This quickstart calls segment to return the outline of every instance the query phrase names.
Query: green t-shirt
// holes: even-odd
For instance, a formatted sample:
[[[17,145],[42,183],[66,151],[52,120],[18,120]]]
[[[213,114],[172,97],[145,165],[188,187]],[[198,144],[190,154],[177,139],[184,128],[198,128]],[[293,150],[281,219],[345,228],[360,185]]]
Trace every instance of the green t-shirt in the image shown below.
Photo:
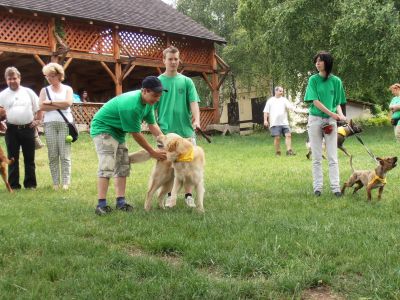
[[[92,137],[105,133],[109,134],[120,143],[124,143],[126,133],[131,132],[136,133],[141,132],[141,124],[144,119],[149,124],[155,124],[154,107],[148,104],[143,104],[141,97],[141,90],[137,90],[135,91],[127,92],[115,97],[102,106],[100,110],[95,115],[92,121],[91,126],[90,133]]]
[[[399,96],[395,96],[397,97],[394,97],[391,101],[389,106],[394,105],[400,104],[400,98]],[[394,112],[391,117],[393,119],[395,119],[400,118],[400,110],[399,110],[395,112]],[[400,126],[400,119],[399,122],[398,121],[397,126]]]
[[[304,101],[307,102],[311,102],[309,111],[310,115],[328,118],[329,116],[321,111],[313,104],[312,100],[318,100],[329,110],[335,113],[337,112],[337,106],[346,103],[346,99],[344,90],[342,82],[337,76],[331,74],[326,81],[323,77],[318,74],[310,76],[306,90]]]
[[[169,92],[163,93],[158,103],[154,104],[155,110],[157,113],[157,122],[161,130],[164,134],[171,133],[175,133],[180,135],[185,138],[193,136],[194,132],[192,125],[192,115],[190,107],[190,102],[199,102],[199,98],[193,81],[188,77],[181,74],[171,77],[170,77],[163,74],[158,77],[162,83],[163,87]]]

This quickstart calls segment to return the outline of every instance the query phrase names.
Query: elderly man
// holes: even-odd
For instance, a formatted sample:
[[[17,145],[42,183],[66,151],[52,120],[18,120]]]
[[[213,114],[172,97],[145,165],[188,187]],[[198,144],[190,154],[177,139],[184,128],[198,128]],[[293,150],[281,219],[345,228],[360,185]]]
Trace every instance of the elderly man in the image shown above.
[[[12,189],[16,190],[21,189],[19,171],[19,156],[21,147],[24,158],[25,176],[23,184],[25,188],[35,189],[37,185],[35,170],[35,134],[36,128],[40,123],[41,117],[41,113],[39,112],[38,97],[31,89],[21,86],[21,73],[14,67],[8,67],[5,71],[5,79],[8,87],[0,93],[0,107],[4,109],[6,113],[6,126],[1,122],[0,129],[6,130],[5,139],[9,158],[14,158],[14,163],[9,166],[9,182]]]

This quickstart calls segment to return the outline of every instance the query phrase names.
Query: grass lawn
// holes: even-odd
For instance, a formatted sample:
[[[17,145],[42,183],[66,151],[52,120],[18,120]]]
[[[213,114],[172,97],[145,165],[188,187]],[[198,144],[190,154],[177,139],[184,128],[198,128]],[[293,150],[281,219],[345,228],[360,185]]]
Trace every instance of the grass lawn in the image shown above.
[[[315,198],[312,191],[311,162],[305,158],[305,135],[294,135],[295,157],[275,157],[271,138],[262,132],[248,137],[233,136],[213,138],[212,145],[199,140],[206,153],[205,214],[199,214],[185,207],[182,195],[178,200],[178,206],[170,212],[154,209],[148,213],[144,212],[143,207],[148,178],[153,162],[133,166],[132,173],[128,179],[127,198],[137,207],[134,213],[115,212],[102,218],[95,215],[97,158],[90,137],[84,133],[73,146],[73,169],[71,191],[52,191],[46,148],[37,151],[37,173],[39,186],[36,191],[22,190],[9,195],[1,182],[0,189],[0,299],[96,299],[100,298],[115,299],[300,299],[304,293],[318,287],[341,299],[400,299],[400,167],[390,171],[381,203],[376,201],[377,189],[373,193],[373,203],[367,203],[365,188],[353,196],[349,190],[345,197],[338,199],[330,193],[325,160],[325,185],[322,197]],[[366,129],[362,136],[365,143],[377,156],[399,155],[399,144],[395,144],[392,127]],[[353,163],[356,169],[373,169],[375,165],[361,144],[352,136],[344,144],[354,156]],[[343,153],[339,153],[342,184],[350,174],[350,165]],[[130,137],[128,144],[131,152],[139,148]],[[109,203],[114,206],[113,187],[109,191]],[[5,150],[3,136],[0,143]]]

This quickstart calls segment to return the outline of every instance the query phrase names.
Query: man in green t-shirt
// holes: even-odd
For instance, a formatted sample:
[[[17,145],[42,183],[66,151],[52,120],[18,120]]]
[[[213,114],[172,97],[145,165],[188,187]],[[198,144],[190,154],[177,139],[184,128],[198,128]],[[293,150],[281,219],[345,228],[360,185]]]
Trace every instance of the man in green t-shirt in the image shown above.
[[[108,101],[95,115],[91,124],[90,134],[94,141],[99,160],[98,177],[98,204],[95,210],[95,214],[102,215],[112,212],[111,207],[107,205],[106,197],[110,178],[115,177],[116,209],[124,211],[132,211],[132,206],[127,203],[125,199],[126,179],[130,172],[130,166],[128,154],[128,150],[125,144],[125,139],[126,133],[130,133],[136,142],[148,152],[154,158],[158,160],[166,159],[166,155],[165,151],[152,148],[141,133],[141,125],[143,120],[147,122],[150,132],[155,136],[161,135],[161,131],[155,120],[153,105],[159,101],[163,91],[166,92],[158,78],[154,76],[147,76],[142,83],[142,89],[122,94]]]
[[[200,127],[200,112],[198,102],[200,101],[194,83],[190,78],[178,73],[179,60],[179,51],[175,46],[170,46],[163,51],[163,61],[166,68],[165,72],[158,77],[162,83],[163,87],[167,89],[169,93],[164,93],[161,97],[159,102],[154,106],[157,113],[157,122],[162,130],[163,134],[171,133],[175,133],[185,138],[190,138],[195,145],[195,130]],[[185,189],[185,202],[190,207],[196,207],[192,196],[191,189]],[[169,192],[165,207],[173,207],[176,203],[171,203]]]

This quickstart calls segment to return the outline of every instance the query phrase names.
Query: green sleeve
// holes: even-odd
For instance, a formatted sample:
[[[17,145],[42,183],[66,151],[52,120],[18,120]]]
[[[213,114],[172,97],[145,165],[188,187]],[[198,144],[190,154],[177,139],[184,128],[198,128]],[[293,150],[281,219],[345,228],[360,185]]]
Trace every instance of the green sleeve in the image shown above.
[[[151,125],[156,123],[155,118],[154,111],[154,107],[151,107],[151,108],[148,113],[144,116],[144,121],[145,119],[146,123]]]
[[[345,91],[341,80],[339,80],[339,102],[340,106],[342,104],[346,104],[347,101],[346,100]]]
[[[187,89],[187,93],[189,102],[199,102],[200,100],[197,91],[193,82],[192,79],[188,78],[186,80]]]
[[[306,102],[310,102],[315,100],[319,100],[317,89],[316,81],[311,78],[310,77],[306,90],[304,100]]]

